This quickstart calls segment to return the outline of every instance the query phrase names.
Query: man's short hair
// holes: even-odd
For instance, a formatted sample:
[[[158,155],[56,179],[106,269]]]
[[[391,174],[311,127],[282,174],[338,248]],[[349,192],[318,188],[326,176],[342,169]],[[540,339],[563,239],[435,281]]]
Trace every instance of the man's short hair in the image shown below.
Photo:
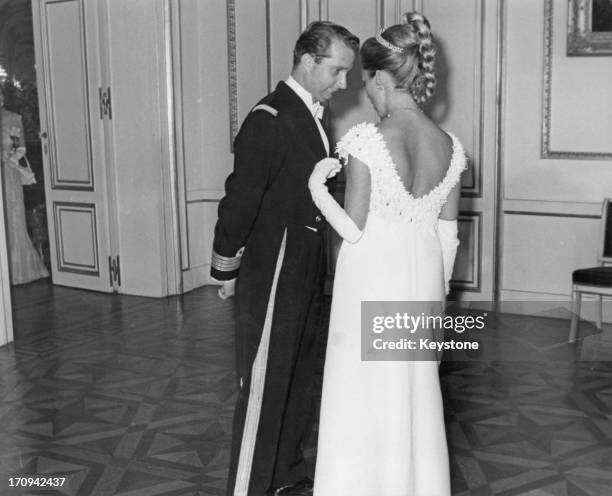
[[[347,47],[353,49],[356,53],[359,48],[359,38],[350,32],[344,27],[332,22],[326,21],[316,21],[309,24],[301,34],[296,43],[293,54],[293,63],[294,67],[298,65],[303,55],[308,53],[312,55],[318,64],[323,57],[328,56],[329,47],[334,39],[343,42]]]

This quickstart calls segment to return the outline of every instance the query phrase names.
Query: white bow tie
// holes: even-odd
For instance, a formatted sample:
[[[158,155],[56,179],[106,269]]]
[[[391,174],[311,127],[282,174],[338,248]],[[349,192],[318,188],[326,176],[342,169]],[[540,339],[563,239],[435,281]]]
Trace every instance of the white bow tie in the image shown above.
[[[318,102],[314,102],[312,108],[312,113],[314,117],[321,120],[323,117],[324,107]]]

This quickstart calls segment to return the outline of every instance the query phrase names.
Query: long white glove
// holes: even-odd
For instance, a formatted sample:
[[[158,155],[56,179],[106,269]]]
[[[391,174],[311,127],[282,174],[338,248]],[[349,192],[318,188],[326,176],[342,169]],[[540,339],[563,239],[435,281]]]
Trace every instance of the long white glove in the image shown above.
[[[449,282],[452,276],[457,250],[459,244],[458,233],[458,225],[457,220],[450,220],[438,219],[438,234],[441,244],[444,270],[445,292],[447,295],[450,290]]]
[[[330,193],[325,185],[327,179],[335,176],[341,170],[341,164],[337,159],[331,158],[325,158],[318,162],[315,166],[309,180],[308,185],[314,202],[317,207],[325,217],[328,222],[342,238],[350,243],[356,243],[362,237],[362,232],[342,207],[341,207]]]

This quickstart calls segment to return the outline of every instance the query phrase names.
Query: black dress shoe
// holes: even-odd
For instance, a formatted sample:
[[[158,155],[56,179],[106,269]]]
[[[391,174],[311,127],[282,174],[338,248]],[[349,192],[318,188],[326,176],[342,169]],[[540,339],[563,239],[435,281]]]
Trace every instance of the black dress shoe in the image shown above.
[[[300,481],[294,484],[282,487],[276,490],[275,496],[312,496],[313,492],[313,480],[309,478],[305,478]]]

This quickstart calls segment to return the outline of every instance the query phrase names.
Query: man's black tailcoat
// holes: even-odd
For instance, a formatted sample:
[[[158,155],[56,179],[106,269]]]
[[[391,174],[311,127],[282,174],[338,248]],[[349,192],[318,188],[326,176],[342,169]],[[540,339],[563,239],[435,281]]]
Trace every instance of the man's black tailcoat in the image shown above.
[[[226,181],[226,195],[219,204],[219,217],[215,230],[212,276],[221,281],[237,277],[236,294],[236,357],[240,391],[235,413],[229,481],[230,494],[248,479],[248,495],[261,496],[270,488],[294,482],[308,475],[299,445],[309,433],[313,408],[312,388],[318,365],[317,354],[326,330],[317,328],[325,267],[323,235],[325,220],[312,201],[307,184],[314,165],[327,154],[317,126],[309,109],[293,90],[281,81],[273,93],[262,99],[244,121],[234,143],[235,162],[233,171]],[[253,365],[259,350],[264,369],[258,373]],[[269,323],[269,341],[261,339],[267,316]]]

